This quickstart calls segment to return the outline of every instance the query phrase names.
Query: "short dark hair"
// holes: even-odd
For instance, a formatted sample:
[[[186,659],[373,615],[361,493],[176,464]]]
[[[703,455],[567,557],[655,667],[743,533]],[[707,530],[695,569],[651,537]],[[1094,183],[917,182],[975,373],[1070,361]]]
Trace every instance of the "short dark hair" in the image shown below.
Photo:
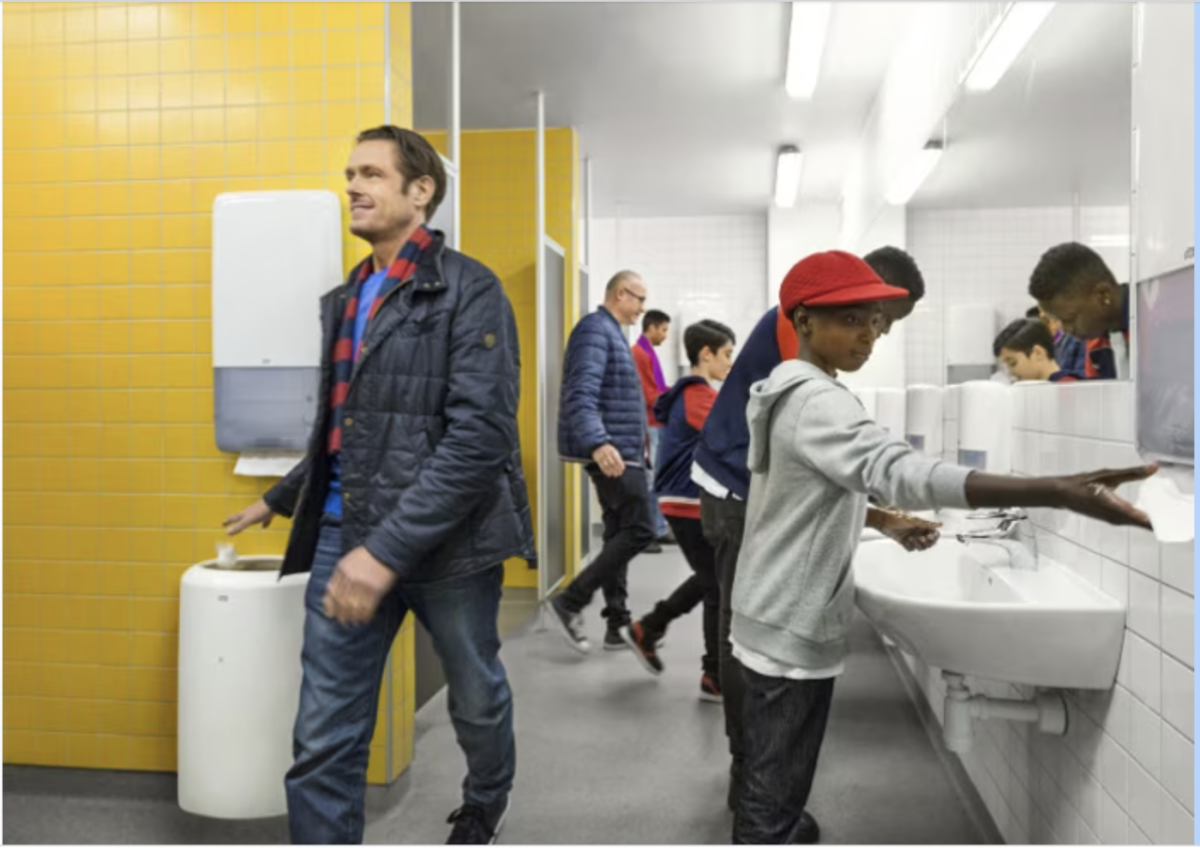
[[[647,331],[654,327],[671,323],[671,319],[668,314],[659,310],[650,310],[645,313],[642,323],[643,332]]]
[[[1025,316],[1028,319],[1035,319],[1040,320],[1041,316],[1041,310],[1039,306],[1036,305],[1031,307],[1026,311]]]
[[[996,337],[993,344],[994,355],[998,358],[1004,349],[1030,355],[1036,345],[1045,350],[1049,358],[1054,359],[1054,341],[1049,329],[1041,321],[1023,318],[1015,320],[1005,327]]]
[[[910,300],[915,303],[921,300],[925,293],[925,282],[920,270],[912,256],[903,250],[893,246],[884,246],[870,252],[862,258],[887,285],[899,287],[908,291]]]
[[[714,354],[727,344],[736,344],[736,338],[732,329],[722,323],[708,319],[704,319],[687,327],[684,333],[684,345],[690,364],[694,366],[699,364],[701,352],[706,348],[710,349]]]
[[[404,190],[414,180],[427,176],[433,179],[435,184],[434,193],[425,210],[426,222],[432,219],[445,197],[447,186],[445,169],[440,156],[427,139],[414,131],[392,125],[384,125],[361,131],[356,138],[357,144],[373,140],[385,140],[394,142],[397,147],[397,161],[398,169],[404,179]]]
[[[1100,255],[1090,247],[1077,242],[1069,242],[1055,246],[1042,255],[1031,276],[1028,293],[1040,302],[1044,303],[1069,291],[1076,290],[1090,283],[1105,282],[1117,287],[1117,280]]]

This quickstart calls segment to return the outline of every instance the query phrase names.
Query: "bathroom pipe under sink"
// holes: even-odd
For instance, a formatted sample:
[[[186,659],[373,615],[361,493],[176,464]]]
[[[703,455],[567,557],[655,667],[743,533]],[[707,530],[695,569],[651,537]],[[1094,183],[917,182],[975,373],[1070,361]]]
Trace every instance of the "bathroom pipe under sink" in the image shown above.
[[[965,676],[944,670],[942,675],[947,685],[943,733],[947,749],[963,755],[971,750],[973,743],[973,721],[978,720],[995,719],[1036,724],[1039,732],[1061,736],[1067,733],[1068,715],[1065,699],[1059,691],[1042,691],[1032,700],[990,698],[984,695],[971,695],[965,684]]]

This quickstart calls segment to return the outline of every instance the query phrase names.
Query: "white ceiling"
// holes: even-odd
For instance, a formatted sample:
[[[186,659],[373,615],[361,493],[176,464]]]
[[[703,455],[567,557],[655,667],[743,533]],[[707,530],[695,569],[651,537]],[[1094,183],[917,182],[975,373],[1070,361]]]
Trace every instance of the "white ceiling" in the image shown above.
[[[914,4],[893,2],[836,3],[816,94],[811,101],[791,101],[782,89],[789,13],[788,3],[731,2],[613,3],[462,3],[462,128],[528,128],[536,123],[534,91],[546,92],[547,125],[578,128],[581,154],[593,160],[593,213],[598,217],[763,213],[771,203],[776,149],[783,143],[799,144],[805,153],[801,201],[836,202],[856,143],[895,47],[911,17]],[[1127,3],[1059,3],[1028,50],[994,91],[962,100],[951,113],[947,154],[914,203],[924,206],[1069,203],[1070,185],[1082,185],[1091,203],[1128,195],[1128,164],[1130,13]],[[422,129],[447,126],[449,78],[449,4],[413,3],[415,124]]]
[[[785,2],[547,3],[464,3],[461,7],[463,128],[528,128],[536,123],[533,91],[545,91],[548,126],[573,126],[579,129],[581,154],[593,160],[594,215],[651,216],[765,212],[772,198],[776,149],[783,143],[799,144],[806,154],[801,196],[809,200],[837,200],[855,139],[867,114],[908,11],[895,2],[842,3],[835,7],[817,91],[811,102],[790,101],[782,87],[790,6]],[[443,3],[414,3],[413,7],[415,115],[418,128],[446,127],[449,56],[449,10]]]
[[[992,92],[964,92],[947,117],[947,148],[937,168],[914,197],[911,205],[926,208],[1069,206],[1076,191],[1084,205],[1120,205],[1129,203],[1131,102],[1132,11],[1130,3],[1058,3],[1033,40]]]

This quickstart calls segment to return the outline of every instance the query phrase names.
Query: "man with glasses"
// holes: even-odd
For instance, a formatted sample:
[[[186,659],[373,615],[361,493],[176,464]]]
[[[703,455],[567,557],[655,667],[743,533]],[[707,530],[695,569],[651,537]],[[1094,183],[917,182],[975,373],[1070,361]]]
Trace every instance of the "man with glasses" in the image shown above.
[[[583,462],[603,508],[604,544],[596,559],[575,578],[571,585],[549,602],[551,618],[572,648],[586,654],[590,649],[581,614],[598,589],[604,593],[607,626],[604,647],[613,651],[627,647],[619,632],[632,621],[627,605],[627,571],[629,562],[655,540],[655,529],[645,467],[646,418],[640,380],[623,327],[633,326],[644,311],[646,289],[640,276],[632,271],[619,271],[607,284],[604,305],[581,320],[571,333],[564,359],[558,440],[560,456],[567,462]]]

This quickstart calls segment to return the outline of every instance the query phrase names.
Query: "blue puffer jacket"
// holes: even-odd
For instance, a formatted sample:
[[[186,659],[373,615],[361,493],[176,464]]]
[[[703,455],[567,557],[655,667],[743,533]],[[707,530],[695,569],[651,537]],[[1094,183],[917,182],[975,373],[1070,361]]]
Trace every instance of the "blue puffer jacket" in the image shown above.
[[[629,345],[614,316],[602,307],[581,320],[571,333],[564,359],[558,437],[559,456],[566,461],[591,462],[593,451],[606,444],[613,444],[627,465],[644,466],[646,439],[646,416],[641,386]]]

